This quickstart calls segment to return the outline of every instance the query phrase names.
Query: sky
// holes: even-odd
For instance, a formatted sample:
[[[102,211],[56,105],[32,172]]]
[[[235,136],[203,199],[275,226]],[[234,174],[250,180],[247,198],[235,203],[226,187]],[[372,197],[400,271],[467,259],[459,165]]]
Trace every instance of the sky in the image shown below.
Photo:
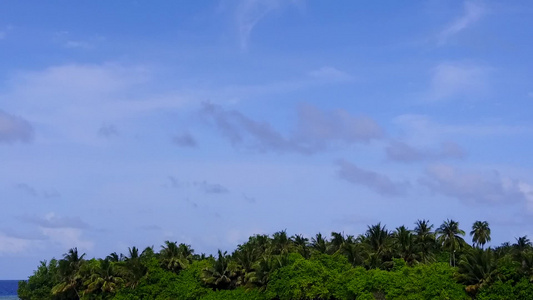
[[[310,237],[319,232],[328,235],[333,231],[357,236],[379,221],[391,231],[402,224],[412,229],[417,219],[427,219],[438,228],[446,219],[455,219],[468,234],[474,221],[489,221],[493,247],[525,235],[533,237],[533,118],[533,4],[529,1],[334,1],[274,0],[148,1],[3,1],[0,6],[0,279],[26,279],[42,261],[60,257],[74,246],[91,258],[153,245],[157,252],[166,240],[192,245],[197,253],[216,253],[217,249],[232,251],[252,234],[270,234],[281,230]]]

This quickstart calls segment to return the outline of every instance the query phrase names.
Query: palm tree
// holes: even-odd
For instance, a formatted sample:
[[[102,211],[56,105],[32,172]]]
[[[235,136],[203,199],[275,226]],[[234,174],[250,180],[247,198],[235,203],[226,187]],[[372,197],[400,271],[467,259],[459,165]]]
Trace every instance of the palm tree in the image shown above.
[[[524,236],[522,237],[516,238],[516,242],[512,246],[512,252],[514,259],[524,265],[524,259],[528,251],[531,250],[532,245],[531,241],[526,237],[528,236]]]
[[[394,247],[399,256],[403,258],[406,263],[411,266],[418,262],[417,255],[415,247],[416,246],[413,233],[403,225],[395,229],[397,230],[392,234],[393,242]]]
[[[98,266],[90,272],[90,276],[84,283],[87,287],[83,294],[97,292],[106,294],[113,294],[121,287],[124,282],[113,262],[107,259],[98,261]]]
[[[121,253],[120,255],[115,252],[114,252],[110,254],[105,258],[108,260],[112,262],[119,262],[124,261],[125,258],[123,254]]]
[[[277,269],[277,264],[273,261],[272,257],[265,255],[255,262],[253,267],[253,271],[248,273],[246,276],[247,281],[253,286],[257,288],[261,291],[265,290],[270,279],[270,275],[271,275],[273,271]]]
[[[459,263],[459,279],[462,283],[467,285],[466,290],[474,296],[480,288],[491,283],[495,276],[496,272],[496,261],[494,257],[493,252],[490,248],[486,250],[481,249],[473,249],[464,256]]]
[[[484,243],[485,244],[491,241],[491,236],[490,238],[491,231],[489,225],[487,221],[477,221],[473,224],[471,233],[469,234],[472,236],[472,240],[475,246],[479,246],[479,244],[483,250]]]
[[[237,285],[242,286],[247,285],[248,281],[248,274],[254,271],[254,266],[255,262],[259,257],[255,254],[258,252],[257,249],[253,248],[251,244],[247,243],[243,245],[239,245],[237,249],[233,254],[233,258],[237,264]]]
[[[455,254],[456,250],[461,249],[465,243],[464,239],[460,236],[465,236],[465,232],[459,228],[459,223],[455,221],[448,219],[436,230],[436,234],[438,235],[437,240],[441,244],[443,248],[448,250],[450,254],[450,265],[455,267]]]
[[[332,237],[328,251],[331,254],[339,252],[347,240],[345,236],[344,237],[344,233],[332,232],[331,235]]]
[[[364,242],[369,246],[371,252],[369,256],[368,265],[371,268],[381,268],[384,266],[384,262],[390,260],[390,239],[391,235],[384,225],[383,226],[379,223],[375,225],[369,226],[365,234],[361,239]]]
[[[59,272],[61,279],[60,283],[53,287],[52,292],[54,295],[61,294],[72,295],[66,297],[73,297],[72,292],[75,294],[75,298],[80,299],[79,290],[82,283],[82,277],[79,271],[81,267],[84,262],[85,253],[79,255],[77,248],[72,248],[65,254],[63,259],[59,261]]]
[[[213,262],[212,266],[204,269],[201,276],[204,283],[211,287],[215,290],[224,289],[229,289],[234,287],[234,279],[236,278],[235,265],[230,264],[230,258],[227,254],[227,252],[222,253],[222,251],[218,249],[218,258]]]
[[[387,241],[389,240],[390,234],[388,230],[387,230],[385,226],[381,226],[381,222],[377,224],[372,226],[368,226],[368,228],[365,235],[366,235],[367,241],[370,245],[373,251],[377,253],[381,253],[385,251]]]
[[[294,247],[298,253],[302,255],[303,257],[307,259],[310,257],[309,240],[309,239],[300,234],[301,235],[296,235],[292,236],[291,240],[292,240]]]
[[[124,256],[121,254],[124,258],[120,266],[122,267],[124,274],[124,278],[126,281],[126,286],[133,288],[135,288],[139,282],[141,278],[145,275],[147,271],[147,267],[143,263],[139,254],[139,248],[135,247],[128,247],[128,256]]]
[[[339,251],[343,254],[354,267],[363,265],[366,259],[368,259],[368,252],[365,248],[365,244],[360,243],[355,241],[353,237],[349,236],[346,243],[345,242]]]
[[[292,241],[291,240],[288,236],[285,230],[281,231],[280,231],[273,234],[272,242],[271,247],[272,245],[272,254],[275,255],[283,255],[288,254],[292,245]]]
[[[319,253],[326,254],[328,250],[328,243],[327,239],[323,237],[321,233],[319,233],[313,238],[311,238],[311,248],[315,250],[315,251]]]
[[[418,220],[415,223],[414,234],[415,232],[415,241],[416,245],[420,258],[423,263],[428,263],[434,261],[434,256],[433,252],[436,247],[436,240],[435,235],[432,231],[433,225],[429,223],[429,220]]]
[[[189,245],[181,244],[178,246],[176,242],[165,241],[165,245],[161,245],[162,249],[160,253],[161,257],[161,263],[162,267],[168,270],[172,271],[176,273],[181,270],[186,268],[189,264],[192,259],[193,252]]]
[[[129,256],[125,257],[125,260],[134,260],[139,258],[139,250],[138,248],[134,246],[135,247],[128,247]]]

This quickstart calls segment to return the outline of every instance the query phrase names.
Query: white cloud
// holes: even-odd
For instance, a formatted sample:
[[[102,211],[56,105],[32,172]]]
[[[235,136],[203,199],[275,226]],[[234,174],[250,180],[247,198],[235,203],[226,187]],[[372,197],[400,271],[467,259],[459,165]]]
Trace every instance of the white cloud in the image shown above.
[[[102,143],[95,131],[101,136],[110,137],[118,133],[116,125],[129,122],[137,118],[142,118],[169,108],[181,108],[187,100],[173,92],[153,92],[153,73],[151,69],[143,66],[126,66],[118,64],[107,63],[94,65],[78,64],[71,64],[50,67],[39,71],[25,71],[14,74],[6,83],[6,92],[0,95],[0,102],[5,103],[5,108],[22,113],[40,129],[39,139],[46,141],[66,141],[87,144],[97,144]],[[19,118],[0,112],[0,141],[28,141],[31,133],[28,123]]]
[[[443,30],[439,33],[438,40],[439,45],[443,45],[447,43],[450,38],[466,29],[471,26],[481,18],[485,12],[485,8],[476,2],[470,1],[466,1],[464,4],[464,10],[463,15],[455,20]]]
[[[525,198],[526,202],[526,206],[528,210],[528,211],[533,212],[533,185],[523,182],[519,182],[518,185],[519,190],[522,192]]]
[[[484,95],[488,87],[489,82],[488,82],[490,70],[489,68],[470,64],[454,63],[441,63],[433,69],[429,92],[427,96],[427,100],[432,101],[437,101],[453,99],[455,97],[462,97],[461,100],[471,100],[472,98]]]
[[[115,95],[119,92],[123,92],[127,88],[146,82],[150,75],[148,70],[143,67],[126,67],[115,64],[92,65],[68,64],[69,65],[54,66],[41,71],[25,72],[20,72],[10,80],[11,88],[16,95],[18,99],[36,105],[48,106],[57,104],[62,105],[70,103],[80,104],[80,102],[89,102],[94,105],[109,100],[109,96]]]
[[[82,237],[82,230],[77,228],[46,228],[42,227],[41,230],[43,234],[49,238],[51,242],[60,245],[63,249],[68,249],[76,247],[80,250],[85,251],[93,249],[94,245],[94,241],[87,240]]]
[[[1,232],[0,233],[0,253],[19,253],[24,251],[29,248],[32,244],[30,240],[8,236]]]

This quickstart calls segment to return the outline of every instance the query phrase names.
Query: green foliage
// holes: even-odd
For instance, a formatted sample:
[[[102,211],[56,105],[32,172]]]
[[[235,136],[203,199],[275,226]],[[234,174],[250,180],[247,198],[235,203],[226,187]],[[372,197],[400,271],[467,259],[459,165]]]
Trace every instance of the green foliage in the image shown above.
[[[270,300],[264,294],[257,290],[246,290],[242,288],[231,290],[211,291],[207,294],[199,299],[206,300]]]
[[[342,299],[371,299],[375,298],[392,299],[469,299],[464,291],[464,287],[456,282],[453,276],[455,270],[445,263],[437,263],[429,265],[418,265],[414,267],[410,267],[397,263],[392,271],[386,271],[377,269],[371,270],[366,270],[362,268],[355,268],[346,273],[344,277],[347,278],[346,287]]]
[[[52,259],[48,264],[44,261],[41,261],[41,265],[37,269],[32,276],[29,277],[28,281],[23,281],[19,282],[18,295],[21,300],[35,300],[56,299],[60,299],[62,298],[52,296],[52,288],[59,283],[58,260]]]
[[[523,278],[515,284],[513,280],[505,281],[496,281],[491,285],[481,289],[477,295],[476,299],[481,300],[524,300],[528,300],[533,299],[533,285],[527,278]]]
[[[351,268],[346,259],[340,261],[336,261],[325,255],[321,255],[308,261],[298,254],[292,254],[291,261],[289,265],[280,268],[274,272],[268,285],[266,292],[269,298],[290,299],[328,299],[333,297],[336,285],[340,277],[339,270]],[[334,266],[341,268],[328,268],[326,265]]]
[[[76,248],[70,249],[61,260],[52,259],[49,263],[43,262],[28,280],[19,282],[18,294],[21,300],[55,300],[72,299],[95,300],[115,299],[120,300],[153,299],[157,300],[236,299],[276,300],[293,299],[333,300],[374,299],[487,299],[533,299],[533,248],[528,237],[519,237],[513,245],[506,243],[494,249],[481,247],[490,237],[479,230],[487,228],[478,224],[474,227],[477,231],[476,242],[480,247],[472,248],[462,238],[464,233],[455,221],[448,220],[434,232],[428,220],[418,220],[414,231],[402,226],[391,232],[379,223],[369,227],[365,234],[356,237],[333,231],[330,240],[319,234],[309,239],[299,235],[290,236],[283,230],[271,235],[254,235],[231,254],[220,251],[217,257],[195,254],[189,245],[166,241],[158,254],[150,246],[140,253],[137,247],[129,248],[126,255],[113,252],[104,259],[84,260],[84,254],[79,254]]]

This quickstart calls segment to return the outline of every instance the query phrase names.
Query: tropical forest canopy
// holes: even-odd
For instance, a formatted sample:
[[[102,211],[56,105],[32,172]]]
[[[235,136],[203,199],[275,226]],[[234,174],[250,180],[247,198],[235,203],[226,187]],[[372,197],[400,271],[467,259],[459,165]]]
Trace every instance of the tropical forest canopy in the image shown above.
[[[289,236],[285,230],[269,235],[254,235],[230,253],[220,251],[215,255],[196,254],[190,245],[166,240],[157,251],[152,246],[141,250],[136,247],[129,248],[126,254],[112,253],[106,257],[89,259],[76,248],[70,249],[62,258],[43,261],[29,279],[19,283],[18,294],[21,300],[39,299],[273,299],[533,299],[533,250],[531,242],[526,236],[515,238],[514,243],[506,243],[494,248],[484,246],[491,240],[491,231],[488,222],[476,221],[468,232],[461,229],[458,222],[448,219],[437,228],[426,220],[418,220],[412,230],[403,225],[391,231],[380,223],[369,226],[365,232],[357,236],[332,231],[330,236],[319,233],[310,238],[299,235]]]

